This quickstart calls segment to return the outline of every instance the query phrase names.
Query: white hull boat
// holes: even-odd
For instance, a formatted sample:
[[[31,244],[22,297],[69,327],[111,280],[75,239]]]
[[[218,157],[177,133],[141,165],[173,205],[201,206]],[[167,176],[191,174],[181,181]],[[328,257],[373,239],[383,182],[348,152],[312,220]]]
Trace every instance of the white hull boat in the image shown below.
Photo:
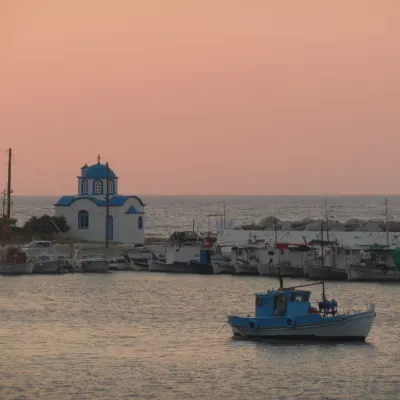
[[[323,266],[316,264],[317,265],[308,264],[307,267],[307,274],[309,279],[318,280],[347,280],[348,276],[346,270],[333,267]]]
[[[279,267],[281,276],[286,277],[303,277],[304,275],[304,271],[302,266],[284,265],[285,264],[281,265],[277,265],[276,269],[277,267],[278,269]]]
[[[266,264],[258,263],[257,266],[258,272],[260,276],[276,276],[277,273],[276,266],[270,264]]]
[[[51,261],[46,261],[38,263],[35,263],[34,268],[34,273],[39,274],[50,274],[63,273],[63,266],[61,262],[59,261],[53,260],[49,260]]]
[[[237,275],[258,275],[259,273],[256,264],[245,263],[238,261],[235,266],[235,270]]]
[[[137,271],[149,271],[149,267],[148,262],[144,262],[136,261],[134,263],[134,270]]]
[[[3,275],[21,275],[32,274],[34,269],[34,265],[33,262],[26,262],[28,263],[16,264],[9,264],[1,265],[0,268],[0,273]]]
[[[79,269],[78,267],[78,272],[87,273],[103,273],[108,272],[108,264],[107,260],[103,257],[89,257],[81,259],[80,263],[81,265]]]
[[[213,268],[214,274],[236,274],[236,270],[234,265],[229,261],[211,261],[211,264]]]
[[[348,280],[353,281],[400,281],[400,270],[393,268],[389,269],[385,269],[377,267],[371,267],[355,266],[351,265],[348,270]]]

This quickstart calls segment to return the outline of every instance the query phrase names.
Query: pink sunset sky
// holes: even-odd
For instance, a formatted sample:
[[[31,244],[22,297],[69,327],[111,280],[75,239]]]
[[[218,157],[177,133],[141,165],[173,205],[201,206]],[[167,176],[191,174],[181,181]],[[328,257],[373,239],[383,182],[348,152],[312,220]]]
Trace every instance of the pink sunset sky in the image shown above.
[[[77,190],[76,176],[85,162],[93,164],[99,152],[120,177],[120,191],[126,194],[315,194],[399,193],[400,145],[400,0],[352,0],[348,1],[286,0],[0,0],[0,135],[2,150],[12,147],[14,153],[13,186],[15,194],[74,194]],[[0,185],[6,184],[6,155],[1,152]]]

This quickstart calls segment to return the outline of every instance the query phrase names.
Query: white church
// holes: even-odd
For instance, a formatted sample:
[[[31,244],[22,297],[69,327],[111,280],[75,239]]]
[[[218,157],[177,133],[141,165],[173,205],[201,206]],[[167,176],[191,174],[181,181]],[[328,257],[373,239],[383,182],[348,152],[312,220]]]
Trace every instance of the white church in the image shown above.
[[[106,189],[109,194],[108,240],[125,244],[143,245],[145,240],[144,231],[144,209],[145,205],[139,197],[118,194],[118,178],[111,168],[108,168],[108,180],[107,176],[107,166],[100,163],[100,155],[96,164],[89,166],[85,164],[81,169],[81,173],[78,177],[78,195],[62,196],[55,205],[55,216],[64,216],[70,228],[70,234],[76,239],[91,241],[105,241],[106,235]]]

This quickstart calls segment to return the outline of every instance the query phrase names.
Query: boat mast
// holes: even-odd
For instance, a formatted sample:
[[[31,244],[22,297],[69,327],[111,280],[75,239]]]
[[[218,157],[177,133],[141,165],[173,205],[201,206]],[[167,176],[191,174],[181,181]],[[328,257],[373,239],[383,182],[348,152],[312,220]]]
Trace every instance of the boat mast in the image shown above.
[[[321,223],[321,266],[324,267],[324,224],[322,220]]]
[[[327,235],[327,241],[329,244],[329,235],[328,218],[328,212],[327,201],[325,198],[325,219]]]
[[[105,229],[106,233],[105,242],[105,247],[108,248],[109,248],[109,165],[107,161],[106,163],[106,214]]]
[[[11,223],[11,195],[12,191],[11,186],[11,168],[12,154],[12,150],[13,149],[9,148],[8,153],[8,171],[7,192],[7,214],[6,225],[10,225]],[[9,227],[8,235],[8,239],[12,238],[11,237],[11,230]]]
[[[390,246],[389,241],[389,237],[388,220],[388,200],[389,199],[385,198],[385,203],[384,201],[385,207],[385,219],[386,237],[386,243],[388,247]]]

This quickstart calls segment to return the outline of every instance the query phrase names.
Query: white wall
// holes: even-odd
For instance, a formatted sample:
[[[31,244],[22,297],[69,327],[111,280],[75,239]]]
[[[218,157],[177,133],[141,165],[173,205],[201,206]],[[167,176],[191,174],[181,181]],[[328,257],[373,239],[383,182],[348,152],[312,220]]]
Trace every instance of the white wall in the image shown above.
[[[64,216],[71,229],[69,233],[75,238],[83,240],[94,241],[105,241],[105,225],[106,207],[99,207],[90,200],[84,198],[80,198],[67,207],[55,206],[55,212],[56,216]],[[126,244],[144,244],[145,236],[145,225],[146,223],[144,214],[125,214],[129,207],[134,206],[138,212],[143,212],[144,208],[135,197],[127,200],[123,206],[109,208],[109,213],[113,218],[113,224],[114,230],[113,241],[120,242]],[[89,212],[89,229],[78,229],[78,211],[85,210]],[[138,230],[138,220],[140,215],[143,219],[143,230]]]

